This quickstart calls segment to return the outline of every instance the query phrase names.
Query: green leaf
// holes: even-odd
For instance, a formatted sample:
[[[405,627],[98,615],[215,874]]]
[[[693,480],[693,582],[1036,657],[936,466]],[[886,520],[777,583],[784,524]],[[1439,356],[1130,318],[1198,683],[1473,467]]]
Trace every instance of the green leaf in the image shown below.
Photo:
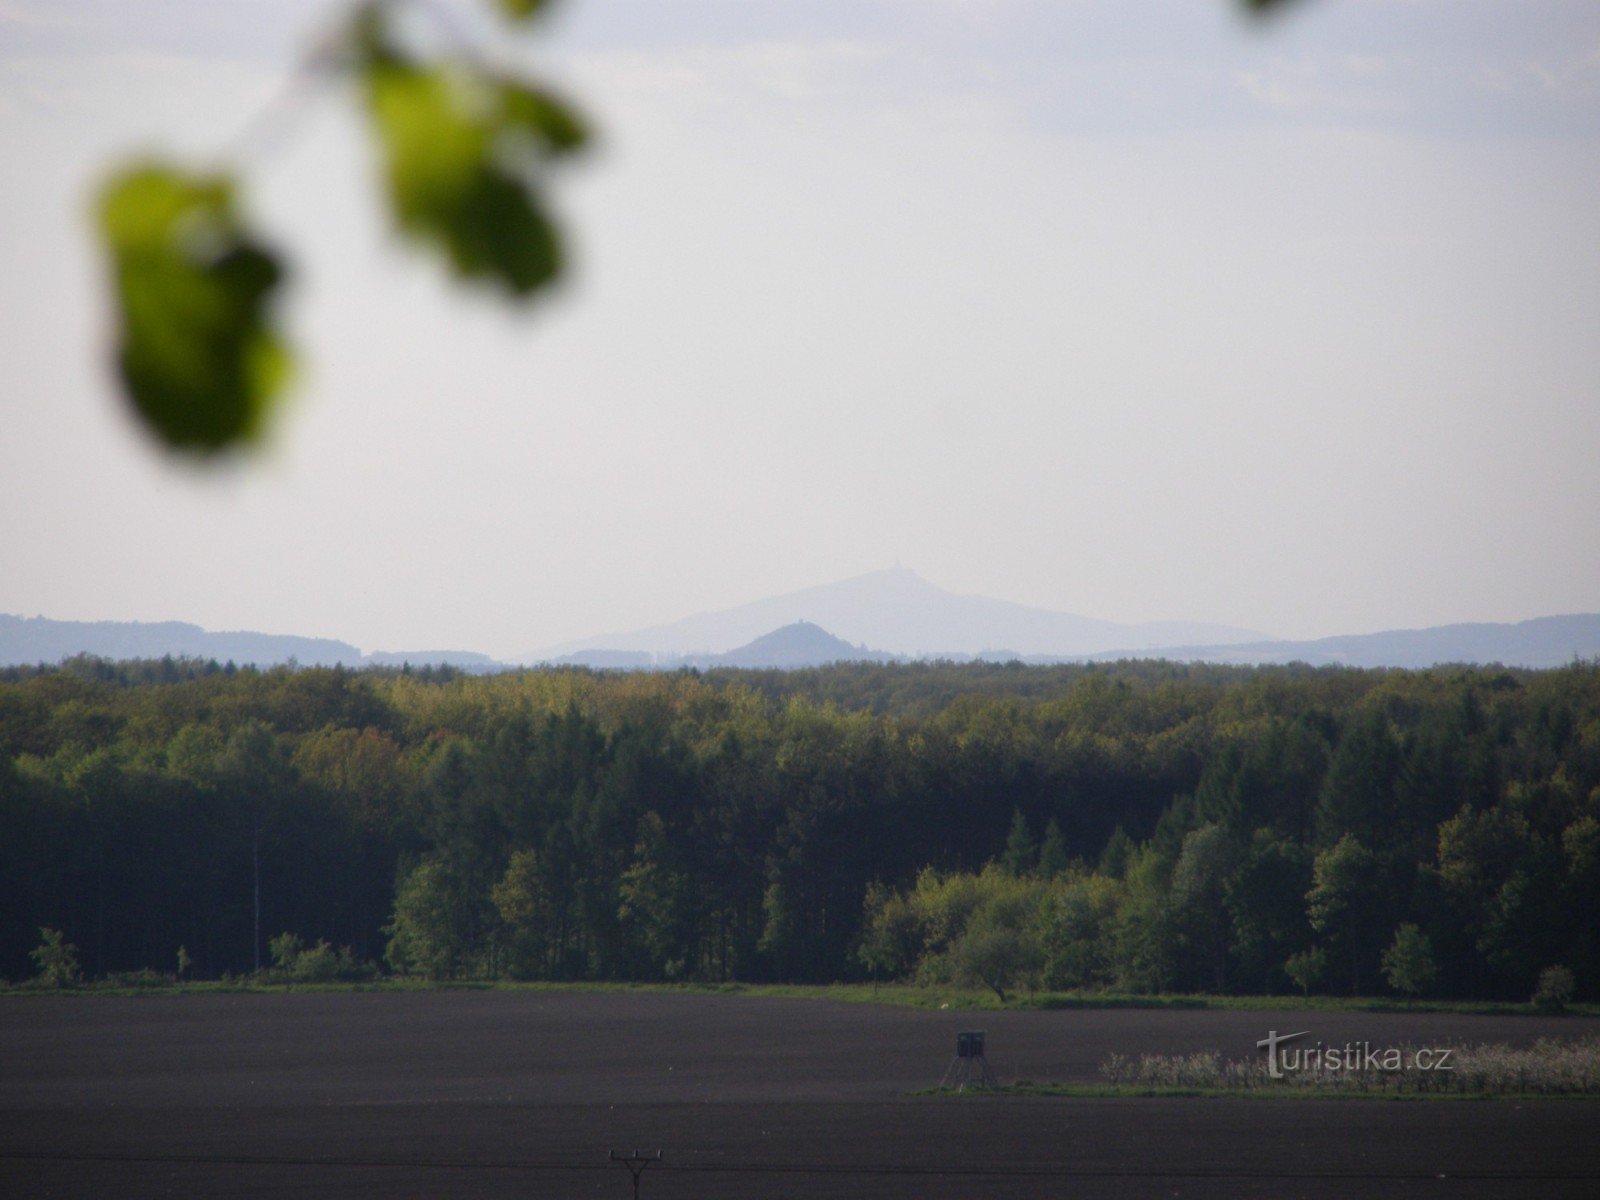
[[[493,2],[505,15],[514,20],[526,20],[540,13],[551,6],[551,0],[493,0]]]
[[[164,164],[151,162],[134,165],[113,176],[99,195],[98,218],[113,268],[120,321],[117,365],[134,408],[162,441],[173,447],[212,453],[254,440],[290,372],[291,356],[269,322],[270,304],[284,274],[277,258],[244,231],[236,214],[232,182],[223,176],[192,176]]]
[[[500,86],[501,118],[505,125],[532,137],[546,155],[554,157],[580,149],[588,140],[588,131],[581,117],[573,110],[548,92],[513,82],[502,82]]]
[[[410,61],[369,30],[365,36],[362,70],[368,104],[383,151],[386,185],[397,224],[408,236],[441,249],[459,276],[494,282],[515,296],[527,296],[556,278],[564,261],[559,236],[543,205],[538,179],[542,162],[570,153],[584,142],[586,133],[578,116],[548,93],[465,64],[425,65]]]

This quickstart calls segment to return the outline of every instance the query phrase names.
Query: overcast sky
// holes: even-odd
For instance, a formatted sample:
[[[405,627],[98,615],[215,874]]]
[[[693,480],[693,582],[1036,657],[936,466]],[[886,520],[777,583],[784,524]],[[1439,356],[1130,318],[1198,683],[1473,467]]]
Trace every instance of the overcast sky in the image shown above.
[[[339,4],[318,0],[0,0],[0,611],[74,619],[161,619],[344,638],[369,650],[453,647],[509,655],[903,563],[943,586],[1111,620],[1212,620],[1297,637],[1600,609],[1600,4],[1579,0],[1312,0],[1267,23],[1241,21],[1231,0],[574,0],[524,56],[580,104],[601,132],[600,147],[555,190],[577,261],[561,293],[516,314],[459,288],[388,235],[351,98],[335,89],[266,132],[241,136]],[[285,312],[305,373],[266,453],[219,469],[171,460],[136,431],[107,375],[103,274],[83,215],[96,178],[127,152],[153,148],[202,163],[230,155],[242,143],[253,218],[298,264]]]

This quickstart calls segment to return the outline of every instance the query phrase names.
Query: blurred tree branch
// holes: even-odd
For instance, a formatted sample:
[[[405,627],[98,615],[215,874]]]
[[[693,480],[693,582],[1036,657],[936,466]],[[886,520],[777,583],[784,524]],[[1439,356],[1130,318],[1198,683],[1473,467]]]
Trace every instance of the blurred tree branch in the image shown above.
[[[296,82],[352,80],[358,87],[381,156],[386,201],[399,232],[439,255],[457,278],[494,285],[514,300],[526,299],[559,277],[564,258],[560,233],[543,199],[550,166],[585,145],[586,124],[572,108],[536,82],[489,66],[440,5],[426,0],[412,3],[446,29],[448,49],[430,54],[410,48],[397,16],[408,0],[359,0],[330,40],[306,58]],[[286,269],[284,256],[248,228],[238,201],[240,186],[232,171],[200,172],[161,160],[141,160],[121,166],[102,186],[96,213],[109,264],[118,316],[116,364],[126,396],[154,436],[171,448],[207,456],[247,445],[259,437],[293,373],[293,354],[276,327],[275,310]],[[507,23],[529,24],[550,6],[546,0],[486,0]],[[265,116],[248,127],[252,135],[264,125]]]
[[[536,82],[490,66],[441,0],[353,0],[347,19],[302,62],[288,96],[298,98],[309,85],[349,79],[358,86],[383,163],[383,183],[394,224],[405,237],[440,256],[458,279],[495,286],[513,300],[525,300],[558,279],[565,262],[561,234],[544,201],[550,167],[584,146],[587,126],[574,110]],[[163,160],[141,160],[121,166],[102,186],[96,213],[109,264],[118,319],[116,366],[127,398],[153,435],[169,448],[208,457],[247,446],[260,436],[294,373],[294,353],[277,329],[276,308],[287,269],[284,255],[250,230],[241,212],[239,183],[233,171],[200,172]],[[409,47],[397,14],[407,6],[427,15],[444,34],[447,49],[429,54]],[[530,26],[553,5],[550,0],[483,0],[507,26]],[[279,104],[249,124],[239,143],[247,146],[264,127],[281,134]],[[1237,0],[1249,14],[1262,15],[1288,7],[1292,0]]]

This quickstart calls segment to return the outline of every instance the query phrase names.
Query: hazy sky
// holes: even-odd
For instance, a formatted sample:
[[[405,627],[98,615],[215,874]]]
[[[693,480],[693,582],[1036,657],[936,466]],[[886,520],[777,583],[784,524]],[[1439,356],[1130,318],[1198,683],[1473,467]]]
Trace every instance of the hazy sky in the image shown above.
[[[244,136],[253,217],[299,263],[285,315],[306,373],[267,453],[220,470],[170,460],[134,429],[105,373],[104,280],[83,214],[96,177],[125,152],[155,148],[203,161],[230,154],[315,30],[345,6],[319,0],[0,0],[0,610],[75,619],[165,619],[344,638],[368,649],[457,647],[507,655],[903,563],[943,586],[1113,620],[1213,620],[1295,637],[1600,609],[1600,4],[1582,0],[1313,0],[1264,25],[1240,20],[1231,0],[573,0],[527,56],[592,116],[602,146],[556,188],[577,265],[563,292],[519,314],[463,291],[387,234],[351,97],[335,89],[265,136]]]

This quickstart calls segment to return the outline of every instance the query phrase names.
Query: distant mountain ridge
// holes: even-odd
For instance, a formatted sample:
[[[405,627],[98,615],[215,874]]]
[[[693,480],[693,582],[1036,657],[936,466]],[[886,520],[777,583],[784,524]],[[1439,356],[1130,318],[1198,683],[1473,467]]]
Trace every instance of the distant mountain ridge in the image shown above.
[[[643,653],[659,658],[688,658],[726,653],[771,631],[799,621],[811,622],[849,643],[904,657],[1014,657],[1034,655],[1083,656],[1110,650],[1147,650],[1166,645],[1210,645],[1264,640],[1268,634],[1234,627],[1177,621],[1122,623],[1040,609],[1002,600],[948,592],[906,568],[895,567],[634,631],[595,636],[523,656],[521,662],[563,661],[592,650]]]
[[[1047,663],[1143,657],[1243,665],[1302,662],[1314,665],[1419,669],[1452,662],[1552,669],[1580,659],[1600,659],[1600,613],[1553,616],[1512,623],[1469,623],[1297,641],[1253,637],[1224,642],[1120,643],[1092,650],[1026,651],[1024,638],[1006,639],[1002,634],[1047,630],[1053,621],[1096,637],[1172,629],[1223,631],[1227,627],[1169,624],[1121,625],[943,592],[908,572],[885,572],[640,632],[635,642],[672,630],[712,631],[706,622],[736,613],[745,625],[777,609],[804,603],[816,611],[865,595],[880,602],[900,596],[914,616],[916,604],[943,606],[970,615],[999,612],[1021,623],[997,628],[977,652],[958,648],[911,654],[866,637],[848,638],[812,619],[790,619],[762,629],[725,649],[672,653],[625,645],[588,645],[536,661],[617,670],[712,668],[790,669],[839,662],[891,662],[930,658]],[[264,666],[294,662],[304,666],[386,667],[444,665],[475,673],[509,669],[511,665],[481,653],[448,650],[364,653],[353,644],[332,639],[242,631],[215,633],[185,622],[83,622],[0,614],[0,665],[51,664],[83,653],[111,659],[186,657]],[[723,630],[740,627],[738,622],[722,622]]]
[[[253,632],[210,632],[195,624],[180,622],[65,621],[0,614],[0,664],[25,665],[54,662],[81,654],[117,659],[187,657],[265,666],[295,662],[304,666],[399,666],[450,665],[464,670],[485,671],[505,668],[487,655],[462,651],[377,652],[365,655],[358,647],[340,640]]]
[[[1249,665],[1294,662],[1374,668],[1386,667],[1419,669],[1450,663],[1494,664],[1532,668],[1555,668],[1575,661],[1600,657],[1600,614],[1577,614],[1537,618],[1517,623],[1464,623],[1408,630],[1391,630],[1362,635],[1343,635],[1303,641],[1265,641],[1216,646],[1176,646],[1163,649],[1160,656],[1177,660]],[[1094,656],[1100,660],[1127,657],[1126,653],[1113,652]]]
[[[1458,663],[1544,669],[1566,666],[1576,659],[1600,659],[1600,613],[1539,618],[1517,623],[1474,623],[1297,641],[1270,640],[1230,645],[1130,648],[1089,655],[1017,655],[999,651],[949,657],[955,660],[1020,661],[1032,665],[1142,658],[1248,666],[1298,662],[1316,666],[1417,669]],[[668,670],[687,667],[799,668],[846,661],[903,662],[916,659],[851,645],[808,622],[797,622],[721,655],[655,656],[643,651],[582,650],[557,661],[557,665],[579,665],[602,669]]]

